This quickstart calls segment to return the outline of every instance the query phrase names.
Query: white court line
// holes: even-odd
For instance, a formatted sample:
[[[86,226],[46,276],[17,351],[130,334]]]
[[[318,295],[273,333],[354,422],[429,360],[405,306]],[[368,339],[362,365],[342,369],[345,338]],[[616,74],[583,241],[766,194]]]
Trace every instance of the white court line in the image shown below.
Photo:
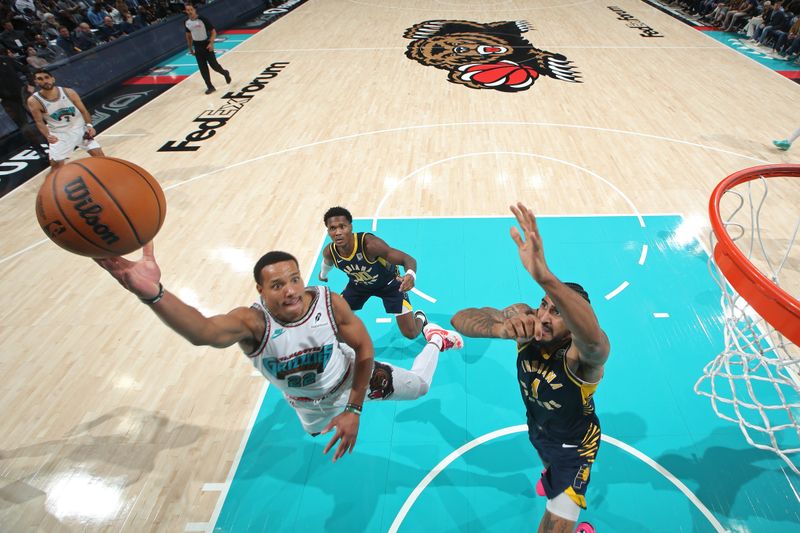
[[[783,467],[781,467],[781,470],[786,478],[787,481],[794,495],[798,502],[800,502],[800,496],[793,485],[789,477],[786,473]]]
[[[265,383],[260,396],[255,406],[249,422],[241,441],[239,449],[231,466],[227,475],[210,520],[203,531],[209,533],[213,533],[220,515],[223,506],[232,483],[233,478],[241,460],[246,446],[252,431],[259,412],[269,387],[269,383],[265,378]],[[318,246],[315,256],[315,260],[320,254],[327,236],[325,232]],[[313,262],[305,278],[309,280],[316,265]]]
[[[487,8],[471,8],[465,7],[461,9],[433,8],[429,9],[418,7],[403,7],[370,3],[356,0],[348,0],[350,3],[378,8],[403,10],[424,11],[449,12],[456,12],[460,13],[467,12],[488,12],[500,10],[507,12],[553,9],[583,5],[593,3],[593,0],[587,0],[578,2],[557,4],[551,6],[533,7],[529,6],[525,8],[512,8],[500,6],[493,8],[490,6]]]
[[[609,181],[596,173],[582,166],[560,159],[528,152],[522,152],[494,150],[495,151],[475,152],[465,153],[438,160],[419,167],[396,182],[391,187],[385,194],[381,200],[373,216],[372,230],[375,231],[377,227],[377,222],[381,209],[390,196],[399,188],[402,183],[420,173],[442,163],[453,161],[458,159],[477,156],[498,155],[507,155],[531,157],[559,163],[572,168],[577,169],[599,180],[615,191],[628,205],[635,214],[641,227],[645,227],[644,220],[635,205],[625,193]]]
[[[218,492],[224,490],[224,483],[206,483],[202,486],[201,491],[206,492]]]
[[[192,522],[186,524],[184,531],[189,532],[204,532],[208,530],[209,523],[202,523]]]
[[[389,529],[389,533],[396,533],[411,508],[424,489],[448,466],[457,458],[479,445],[502,436],[516,433],[527,432],[528,428],[526,424],[508,427],[485,434],[463,445],[451,453],[435,466],[412,491],[397,514]],[[617,447],[639,459],[662,475],[682,492],[706,518],[716,531],[722,533],[726,531],[721,524],[703,503],[675,476],[665,468],[643,453],[627,444],[605,434],[601,436],[601,440]]]
[[[0,260],[0,264],[1,264],[14,258],[46,242],[49,242],[49,239],[45,239],[37,242],[21,250],[1,259]]]
[[[707,150],[729,155],[764,164],[770,163],[768,161],[715,147],[678,139],[633,131],[582,125],[539,122],[515,121],[476,121],[472,122],[462,122],[418,125],[397,127],[352,134],[296,146],[237,162],[174,184],[164,188],[165,192],[225,171],[269,158],[323,145],[335,143],[340,141],[357,139],[366,136],[415,130],[470,126],[526,126],[563,128],[613,133],[669,142]],[[0,264],[41,243],[42,241],[0,260]],[[20,191],[23,187],[17,187],[0,199],[1,201]],[[154,99],[136,111],[141,112],[144,108],[158,100]],[[132,114],[119,121],[115,128],[133,116]]]
[[[622,283],[615,289],[606,295],[605,294],[605,299],[608,300],[612,299],[629,286],[629,281],[625,281]]]
[[[653,313],[653,315],[654,318],[670,318],[670,317],[669,313],[663,312],[657,312]]]
[[[390,323],[392,322],[392,318],[376,318],[376,323],[382,323],[380,324],[386,323]]]
[[[430,302],[435,304],[438,300],[435,298],[430,296],[414,287],[414,288],[411,289],[411,293],[412,292],[418,296]]]
[[[459,219],[463,218],[482,219],[514,219],[513,215],[506,213],[492,215],[438,215],[382,216],[381,219],[386,220],[403,220],[426,219]],[[628,213],[583,213],[579,214],[571,213],[556,213],[552,214],[535,215],[537,219],[542,218],[592,217],[631,217],[635,215]],[[640,213],[643,217],[676,216],[683,216],[682,213],[667,212],[659,213],[648,213]],[[372,220],[371,216],[362,217],[354,215],[353,220]]]
[[[642,250],[638,263],[639,265],[643,265],[645,262],[647,256],[648,250],[648,245],[643,243]]]

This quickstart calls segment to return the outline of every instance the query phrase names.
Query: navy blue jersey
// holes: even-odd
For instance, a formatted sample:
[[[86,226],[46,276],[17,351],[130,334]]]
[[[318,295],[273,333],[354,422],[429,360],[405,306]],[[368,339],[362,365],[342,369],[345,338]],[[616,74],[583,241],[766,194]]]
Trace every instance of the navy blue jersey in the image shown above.
[[[370,261],[365,252],[364,241],[370,233],[357,231],[354,235],[354,247],[352,253],[347,257],[342,257],[337,251],[333,242],[328,245],[336,267],[345,272],[351,283],[361,288],[368,288],[381,289],[393,282],[399,275],[398,267],[389,263],[384,259],[379,257]]]
[[[581,380],[568,368],[566,352],[572,342],[568,342],[551,354],[545,351],[538,343],[532,342],[518,347],[517,372],[522,397],[526,407],[528,423],[532,438],[539,434],[568,443],[581,441],[587,432],[587,427],[591,424],[599,426],[593,398],[597,383],[588,383]]]

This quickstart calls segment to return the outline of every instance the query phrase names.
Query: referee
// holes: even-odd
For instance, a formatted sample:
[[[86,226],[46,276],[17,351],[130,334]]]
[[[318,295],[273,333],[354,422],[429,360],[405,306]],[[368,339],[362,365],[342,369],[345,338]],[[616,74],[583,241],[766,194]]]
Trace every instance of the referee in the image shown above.
[[[209,66],[214,70],[224,76],[226,83],[231,83],[230,72],[222,68],[219,64],[214,53],[214,41],[216,37],[216,31],[207,18],[198,15],[194,6],[186,3],[185,12],[189,18],[185,22],[187,43],[190,54],[195,55],[200,72],[207,87],[205,94],[211,94],[216,90],[210,79]]]

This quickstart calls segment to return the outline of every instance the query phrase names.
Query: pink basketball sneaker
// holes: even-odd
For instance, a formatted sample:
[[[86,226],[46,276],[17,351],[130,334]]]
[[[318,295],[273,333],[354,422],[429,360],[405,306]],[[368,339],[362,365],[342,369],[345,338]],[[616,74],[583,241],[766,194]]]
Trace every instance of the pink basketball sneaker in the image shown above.
[[[440,346],[440,350],[443,351],[450,349],[459,349],[463,348],[464,344],[463,340],[460,334],[454,331],[445,329],[434,323],[428,323],[423,329],[423,334],[428,342],[433,342]],[[437,336],[441,340],[438,342],[436,341]]]
[[[588,522],[582,522],[578,524],[576,528],[575,533],[596,533],[596,531],[594,527]]]

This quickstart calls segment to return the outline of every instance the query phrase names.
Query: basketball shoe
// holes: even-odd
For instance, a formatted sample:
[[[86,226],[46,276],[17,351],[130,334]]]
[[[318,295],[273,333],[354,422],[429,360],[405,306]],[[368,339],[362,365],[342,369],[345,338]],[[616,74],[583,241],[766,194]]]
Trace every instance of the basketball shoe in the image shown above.
[[[792,142],[791,144],[788,140],[775,140],[773,141],[772,141],[774,146],[775,146],[780,150],[784,151],[788,150],[791,146]]]
[[[594,527],[588,522],[582,522],[578,524],[576,528],[575,533],[596,533],[596,531]]]
[[[434,323],[427,323],[423,329],[423,333],[427,341],[433,343],[439,347],[440,351],[445,351],[451,349],[461,349],[464,345],[463,340],[460,334],[454,331],[445,329]]]

